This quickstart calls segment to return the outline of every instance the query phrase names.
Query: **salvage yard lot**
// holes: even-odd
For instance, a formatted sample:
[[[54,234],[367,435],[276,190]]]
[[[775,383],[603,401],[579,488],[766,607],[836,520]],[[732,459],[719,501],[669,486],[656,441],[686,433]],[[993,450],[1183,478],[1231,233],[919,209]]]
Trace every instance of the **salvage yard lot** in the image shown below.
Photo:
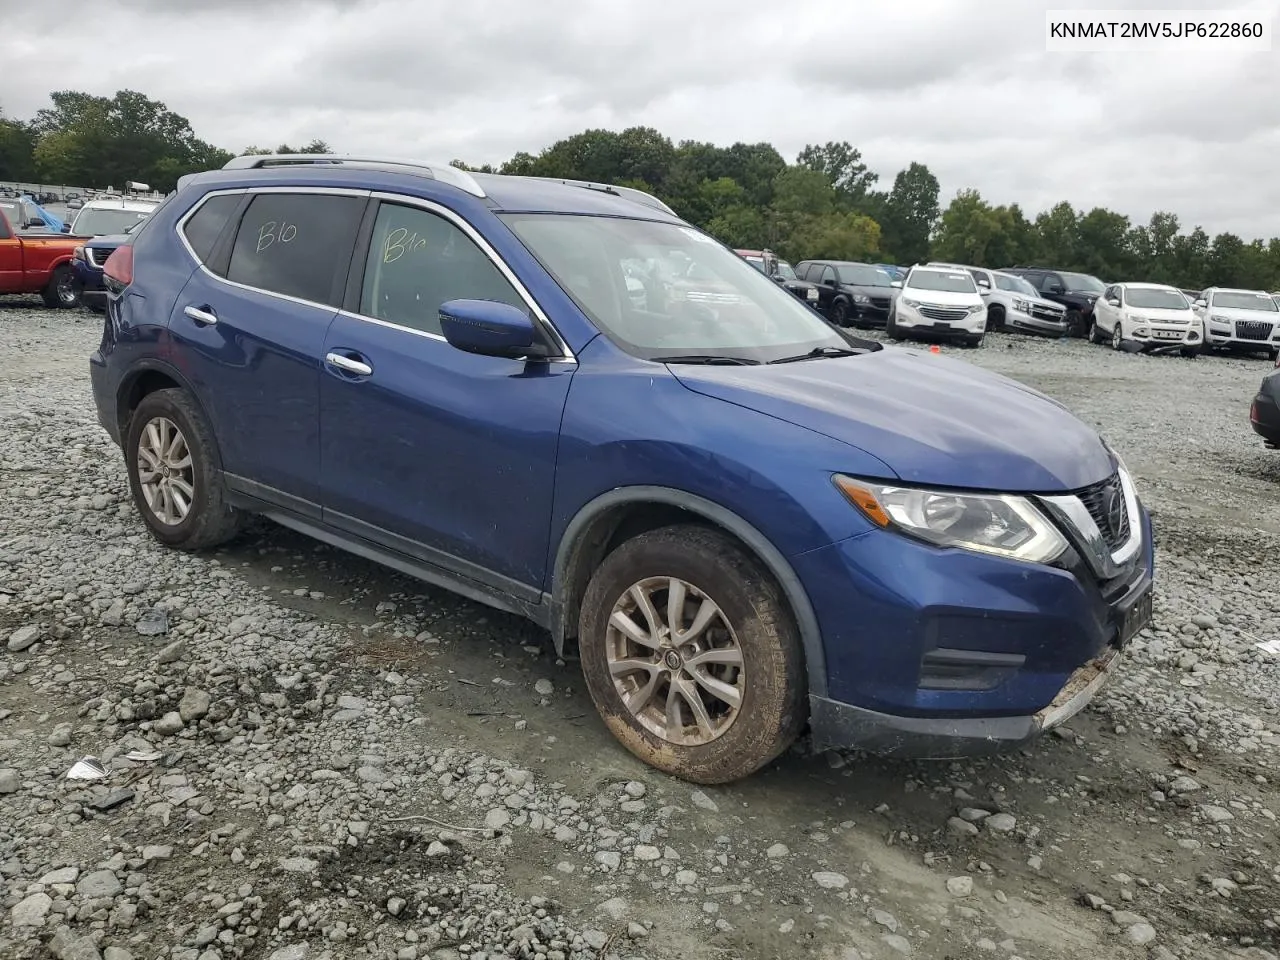
[[[0,957],[210,960],[376,957],[765,957],[878,958],[1273,957],[1280,948],[1280,714],[1280,658],[1257,647],[1280,634],[1280,454],[1265,450],[1247,426],[1248,403],[1269,364],[1254,359],[1133,357],[1085,344],[990,335],[980,351],[943,350],[1027,382],[1097,426],[1125,458],[1154,514],[1158,546],[1156,626],[1137,640],[1117,680],[1066,730],[1011,756],[967,763],[893,763],[797,748],[748,782],[699,791],[638,764],[599,723],[573,662],[557,663],[538,629],[262,522],[228,549],[202,557],[167,552],[149,539],[131,507],[120,454],[97,425],[86,370],[99,322],[18,300],[0,306],[0,547]],[[100,784],[66,781],[65,772],[85,753],[103,758],[112,774]],[[132,763],[123,754],[155,747],[159,763]]]

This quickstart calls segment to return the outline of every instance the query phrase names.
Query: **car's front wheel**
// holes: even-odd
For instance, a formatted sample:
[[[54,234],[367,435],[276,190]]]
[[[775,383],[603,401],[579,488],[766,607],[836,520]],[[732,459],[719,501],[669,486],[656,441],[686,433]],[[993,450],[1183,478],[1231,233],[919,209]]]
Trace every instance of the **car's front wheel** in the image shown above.
[[[1086,333],[1083,313],[1077,309],[1068,309],[1064,317],[1067,327],[1067,336],[1074,338],[1084,337]]]
[[[680,524],[647,532],[624,543],[606,557],[590,581],[582,604],[579,627],[580,653],[588,690],[608,729],[631,753],[656,768],[694,782],[710,784],[729,782],[749,775],[774,759],[793,742],[806,721],[806,684],[798,632],[786,602],[767,571],[733,539],[715,529]]]
[[[164,545],[185,550],[196,550],[215,546],[233,538],[240,530],[245,516],[227,503],[213,435],[198,406],[186,392],[177,388],[154,391],[143,398],[129,420],[125,450],[130,485],[135,505],[152,535]]]
[[[1089,342],[1096,344],[1104,343],[1107,339],[1105,334],[1098,325],[1096,318],[1094,318],[1089,326],[1088,337]]]
[[[848,306],[843,300],[837,300],[832,306],[830,312],[830,318],[832,323],[838,327],[844,327],[848,325]]]
[[[1111,338],[1111,345],[1114,350],[1119,351],[1123,350],[1125,339],[1123,335],[1122,323],[1118,320],[1113,327]]]

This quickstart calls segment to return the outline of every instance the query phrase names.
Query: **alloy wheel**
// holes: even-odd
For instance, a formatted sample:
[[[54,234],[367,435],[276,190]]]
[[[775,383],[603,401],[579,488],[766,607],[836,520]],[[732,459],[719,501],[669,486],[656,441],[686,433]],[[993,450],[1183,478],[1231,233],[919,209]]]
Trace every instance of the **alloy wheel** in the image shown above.
[[[1117,321],[1112,331],[1111,342],[1112,348],[1118,351],[1122,348],[1123,340],[1123,336],[1122,327],[1119,321]]]
[[[137,444],[138,479],[144,500],[152,514],[162,523],[169,526],[176,526],[184,521],[190,512],[195,496],[194,470],[192,456],[186,439],[174,421],[164,417],[153,417],[144,428]]]
[[[66,307],[72,307],[76,305],[79,298],[77,290],[75,277],[68,271],[61,271],[55,282],[55,293],[60,303]]]
[[[667,742],[683,746],[701,746],[722,736],[739,716],[746,689],[742,650],[734,631],[718,605],[695,585],[679,578],[658,577],[637,581],[617,600],[610,615],[606,637],[606,660],[616,691],[630,714],[649,732]]]

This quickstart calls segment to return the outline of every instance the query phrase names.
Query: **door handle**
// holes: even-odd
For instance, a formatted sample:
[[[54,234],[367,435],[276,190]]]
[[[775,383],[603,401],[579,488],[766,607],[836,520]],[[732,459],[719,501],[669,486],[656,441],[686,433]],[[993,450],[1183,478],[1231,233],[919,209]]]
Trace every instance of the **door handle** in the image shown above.
[[[368,363],[334,352],[328,352],[325,359],[328,364],[346,372],[361,376],[371,376],[374,370]]]
[[[202,325],[210,326],[217,324],[217,316],[211,310],[207,310],[196,306],[189,305],[184,308],[185,316]]]

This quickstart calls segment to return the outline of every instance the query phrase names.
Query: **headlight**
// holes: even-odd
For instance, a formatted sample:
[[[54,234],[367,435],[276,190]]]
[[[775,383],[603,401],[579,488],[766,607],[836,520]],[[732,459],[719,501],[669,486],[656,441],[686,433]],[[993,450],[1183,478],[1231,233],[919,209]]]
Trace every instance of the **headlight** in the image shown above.
[[[833,480],[844,495],[874,524],[941,546],[958,548],[1035,563],[1049,562],[1062,554],[1068,545],[1062,534],[1025,497],[996,494],[975,494],[902,487],[859,480],[837,474]]]
[[[898,301],[903,305],[912,308],[920,307],[920,302],[902,296]]]
[[[976,314],[981,312],[986,309],[985,305],[979,304],[968,307],[968,312],[971,314]]]
[[[1028,313],[1030,312],[1030,306],[1027,301],[1019,299],[1014,299],[1012,302],[1012,307],[1015,312]]]
[[[862,304],[870,304],[870,298],[862,294],[854,294],[852,298],[855,303]]]
[[[1147,323],[1146,318],[1139,316],[1129,314],[1125,317],[1130,323],[1143,324]]]
[[[1229,325],[1231,322],[1229,318],[1222,316],[1216,315],[1210,317],[1211,321],[1216,323]]]

